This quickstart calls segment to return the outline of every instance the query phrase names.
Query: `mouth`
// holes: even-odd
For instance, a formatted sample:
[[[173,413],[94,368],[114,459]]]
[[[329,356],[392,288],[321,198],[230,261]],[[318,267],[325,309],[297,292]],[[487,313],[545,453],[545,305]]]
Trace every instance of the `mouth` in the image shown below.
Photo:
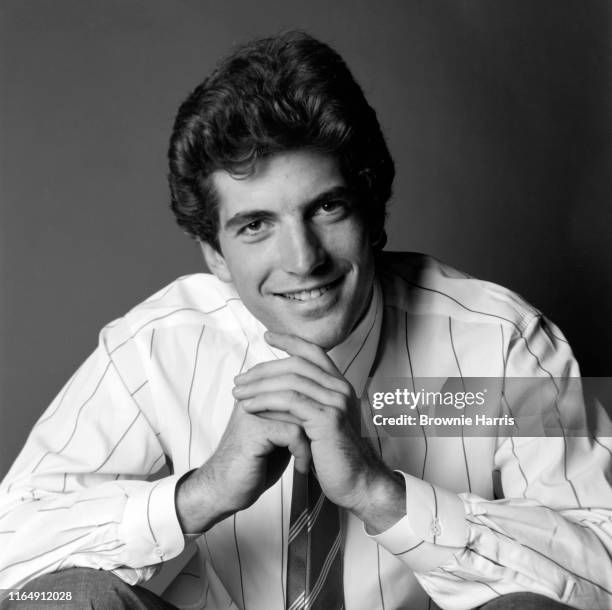
[[[313,288],[296,291],[292,291],[280,293],[275,293],[275,295],[289,300],[303,302],[307,302],[316,300],[326,293],[338,286],[343,281],[343,276],[330,282]]]

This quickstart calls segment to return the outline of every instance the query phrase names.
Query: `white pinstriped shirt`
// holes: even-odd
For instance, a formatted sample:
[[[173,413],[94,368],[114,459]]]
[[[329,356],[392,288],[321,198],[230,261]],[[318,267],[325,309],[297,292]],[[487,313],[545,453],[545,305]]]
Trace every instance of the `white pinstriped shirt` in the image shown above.
[[[152,577],[156,565],[183,553],[182,558],[165,564],[161,575],[168,599],[183,608],[238,608],[252,610],[280,610],[283,606],[292,468],[250,508],[231,516],[186,546],[175,512],[173,491],[180,475],[204,462],[213,453],[233,408],[233,376],[273,356],[263,337],[263,326],[246,310],[232,286],[203,273],[177,280],[102,330],[98,348],[74,375],[38,421],[17,460],[0,487],[0,588],[20,587],[35,576],[75,566],[112,570],[131,583]],[[421,436],[404,438],[375,434],[374,444],[390,467],[404,472],[407,488],[407,516],[384,533],[369,538],[357,518],[345,513],[343,528],[345,610],[456,608],[473,608],[500,594],[521,590],[534,591],[583,609],[612,608],[612,493],[610,485],[611,438],[526,438],[428,437],[425,429]],[[330,352],[360,394],[369,371],[373,377],[515,377],[578,376],[577,365],[560,331],[510,290],[470,278],[424,255],[384,253],[378,265],[378,289],[365,318],[347,341]],[[493,500],[492,470],[500,471],[505,500]],[[146,480],[167,462],[173,474],[151,482]],[[573,413],[579,420],[584,414],[579,403]],[[364,418],[371,407],[362,399]]]

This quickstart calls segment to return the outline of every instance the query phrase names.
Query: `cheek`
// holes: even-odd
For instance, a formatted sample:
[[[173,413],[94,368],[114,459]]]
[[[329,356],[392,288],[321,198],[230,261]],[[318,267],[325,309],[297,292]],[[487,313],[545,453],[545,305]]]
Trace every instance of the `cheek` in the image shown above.
[[[247,299],[257,296],[268,275],[268,266],[265,261],[265,257],[254,251],[243,251],[232,257],[228,262],[232,273],[233,282],[240,295]]]
[[[330,236],[330,243],[335,251],[348,257],[360,257],[369,250],[369,234],[365,226],[357,220],[342,225],[338,225],[334,230]]]
[[[366,231],[355,229],[352,231],[339,233],[333,247],[334,256],[339,259],[343,259],[349,262],[353,266],[362,268],[368,266],[373,259],[371,247],[368,236]]]

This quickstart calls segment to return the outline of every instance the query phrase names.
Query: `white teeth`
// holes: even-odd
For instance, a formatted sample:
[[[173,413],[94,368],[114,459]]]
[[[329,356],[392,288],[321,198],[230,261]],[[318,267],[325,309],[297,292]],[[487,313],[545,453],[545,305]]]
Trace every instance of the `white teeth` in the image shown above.
[[[303,301],[308,301],[317,298],[329,290],[329,286],[330,285],[311,290],[307,290],[293,293],[284,293],[282,296],[289,299]]]

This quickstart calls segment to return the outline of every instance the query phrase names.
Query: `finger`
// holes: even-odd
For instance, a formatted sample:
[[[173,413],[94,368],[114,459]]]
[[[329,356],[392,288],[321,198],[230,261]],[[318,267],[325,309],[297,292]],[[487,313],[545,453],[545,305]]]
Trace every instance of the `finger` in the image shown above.
[[[246,372],[235,377],[234,380],[237,385],[252,381],[256,379],[270,377],[277,377],[286,373],[295,373],[311,379],[324,387],[344,394],[350,397],[351,391],[350,385],[344,378],[339,377],[335,374],[331,374],[314,363],[299,356],[291,356],[291,357],[257,364]]]
[[[302,421],[300,419],[288,412],[278,411],[270,411],[263,410],[261,411],[252,411],[256,416],[272,421],[276,421],[294,424],[301,425]]]
[[[286,447],[295,458],[295,467],[302,473],[307,473],[310,467],[312,456],[309,442],[301,427],[297,425],[289,424],[281,424],[279,425],[271,425],[268,431],[267,436],[270,442],[279,447]]]
[[[294,335],[277,333],[268,331],[263,335],[267,343],[284,351],[292,355],[299,356],[312,362],[333,375],[340,375],[340,372],[333,362],[322,348],[301,338]]]
[[[259,414],[263,412],[289,414],[298,420],[299,423],[307,422],[312,422],[318,418],[326,411],[326,407],[304,396],[290,390],[288,391],[259,394],[255,397],[241,403],[242,407],[246,412],[254,414]]]
[[[255,397],[259,394],[266,393],[292,391],[297,394],[301,394],[314,400],[324,405],[332,406],[338,408],[344,408],[347,398],[345,395],[325,388],[308,378],[293,373],[289,373],[276,377],[269,377],[241,384],[235,387],[232,391],[235,398],[242,400]]]

